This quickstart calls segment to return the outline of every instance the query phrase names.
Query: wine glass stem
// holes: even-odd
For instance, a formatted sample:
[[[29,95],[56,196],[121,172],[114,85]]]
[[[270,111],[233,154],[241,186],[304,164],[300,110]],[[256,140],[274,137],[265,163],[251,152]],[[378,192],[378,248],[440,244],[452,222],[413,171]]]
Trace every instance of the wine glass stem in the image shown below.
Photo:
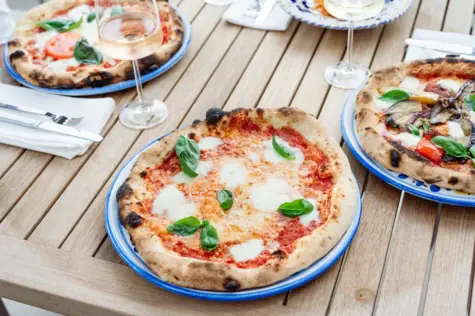
[[[349,20],[351,21],[348,21],[348,28],[347,47],[348,54],[347,57],[347,61],[348,65],[351,65],[352,63],[353,43],[353,30],[354,28],[353,21]]]
[[[142,81],[141,80],[140,70],[137,59],[132,61],[134,76],[135,76],[135,80],[137,92],[137,97],[140,103],[142,103],[143,99]]]

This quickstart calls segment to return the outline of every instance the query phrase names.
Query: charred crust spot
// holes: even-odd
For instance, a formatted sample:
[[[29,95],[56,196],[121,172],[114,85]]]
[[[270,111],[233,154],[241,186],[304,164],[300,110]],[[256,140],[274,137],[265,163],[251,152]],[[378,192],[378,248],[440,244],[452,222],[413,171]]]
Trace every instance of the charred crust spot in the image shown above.
[[[285,259],[287,256],[287,254],[283,251],[279,249],[275,251],[271,254],[274,256],[278,258],[279,259]]]
[[[391,142],[391,143],[399,152],[399,156],[400,154],[400,153],[404,153],[409,157],[415,160],[422,162],[429,162],[429,160],[419,155],[417,152],[410,150],[399,143],[394,141]],[[391,156],[392,158],[392,154],[391,152]]]
[[[244,110],[244,108],[236,108],[232,110],[231,113],[234,114],[238,113]]]
[[[113,76],[110,72],[102,71],[100,72],[93,73],[87,77],[84,81],[86,86],[91,87],[101,87],[110,84],[113,80]]]
[[[197,125],[202,122],[200,121],[202,120],[196,119],[195,119],[192,123],[193,126]]]
[[[373,129],[370,127],[366,127],[363,129],[367,131]]]
[[[448,183],[452,185],[456,185],[458,182],[458,178],[454,176],[450,177],[449,176]]]
[[[8,42],[8,47],[11,47],[20,46],[20,41],[17,39],[15,39]]]
[[[260,119],[263,119],[264,111],[265,110],[261,108],[257,108],[256,110],[257,114]]]
[[[190,139],[197,140],[195,139],[196,135],[194,132],[190,132],[188,135],[188,138]]]
[[[294,109],[289,107],[281,107],[283,108],[279,108],[278,111],[284,115],[285,117],[285,115],[289,115],[294,112]]]
[[[395,150],[391,150],[390,157],[390,162],[392,167],[398,168],[400,163],[400,156],[399,152]]]
[[[370,93],[367,91],[362,91],[359,95],[359,101],[363,103],[368,103],[372,101],[372,97]]]
[[[123,199],[132,194],[133,194],[133,191],[131,187],[126,183],[125,183],[121,185],[117,191],[116,195],[116,199],[118,202]]]
[[[126,217],[125,219],[125,223],[130,227],[132,228],[136,228],[142,224],[142,220],[141,216],[134,212],[130,212]]]
[[[147,170],[142,170],[144,171],[141,171],[139,175],[141,178],[145,178],[147,175]]]
[[[13,62],[13,60],[23,58],[21,57],[25,56],[25,52],[21,50],[17,50],[11,54],[10,53],[10,57],[9,55],[10,62]]]
[[[216,125],[223,117],[223,116],[227,113],[218,108],[210,108],[206,113],[206,120],[209,124]]]
[[[235,280],[231,278],[226,278],[224,281],[223,285],[224,289],[228,290],[229,291],[234,291],[238,290],[241,286],[239,282],[240,281]]]
[[[424,181],[425,182],[429,184],[433,184],[438,183],[442,181],[442,178],[440,176],[434,177],[436,178],[427,177],[423,176],[422,178]]]

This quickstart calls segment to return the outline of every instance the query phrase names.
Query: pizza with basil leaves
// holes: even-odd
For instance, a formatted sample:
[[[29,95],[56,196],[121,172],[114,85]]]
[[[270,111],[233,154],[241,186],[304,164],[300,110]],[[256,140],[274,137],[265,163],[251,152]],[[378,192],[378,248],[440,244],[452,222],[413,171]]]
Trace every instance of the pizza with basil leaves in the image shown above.
[[[375,72],[364,89],[358,95],[356,109],[356,120],[362,148],[374,159],[387,168],[407,175],[430,184],[475,194],[475,62],[454,58],[442,58],[439,59],[422,60],[401,64]]]
[[[337,142],[327,136],[315,117],[296,109],[283,108],[278,110],[262,109],[238,109],[228,113],[215,108],[208,111],[206,120],[194,122],[191,127],[176,131],[162,138],[139,157],[129,177],[117,192],[121,222],[128,232],[132,242],[145,262],[164,280],[181,286],[207,290],[232,291],[268,285],[283,279],[308,266],[326,254],[337,243],[349,226],[356,211],[358,190],[347,159]]]
[[[94,0],[53,0],[36,7],[28,12],[18,23],[11,40],[8,45],[8,53],[11,64],[24,79],[33,84],[41,87],[70,89],[90,87],[98,87],[127,80],[134,78],[131,61],[122,61],[108,56],[98,48],[98,34]],[[181,46],[183,37],[183,25],[173,8],[165,1],[157,1],[163,34],[163,44],[157,52],[149,56],[139,60],[139,66],[142,73],[149,72],[169,60]],[[123,5],[112,5],[104,10],[104,15],[113,15],[121,13],[131,8],[125,1]]]

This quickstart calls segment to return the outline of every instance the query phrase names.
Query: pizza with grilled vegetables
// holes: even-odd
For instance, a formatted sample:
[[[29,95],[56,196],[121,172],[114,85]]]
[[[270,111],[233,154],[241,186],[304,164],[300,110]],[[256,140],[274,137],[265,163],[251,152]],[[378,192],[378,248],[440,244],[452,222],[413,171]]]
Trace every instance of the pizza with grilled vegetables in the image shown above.
[[[210,290],[232,291],[268,285],[285,278],[308,266],[326,254],[339,240],[350,225],[357,208],[357,187],[347,159],[337,142],[327,136],[315,117],[296,109],[283,108],[278,110],[258,109],[239,109],[228,113],[214,108],[208,111],[206,120],[194,122],[191,127],[176,131],[161,139],[138,158],[130,176],[117,192],[121,222],[130,235],[132,242],[145,262],[164,280],[185,287]]]
[[[475,80],[475,62],[466,60],[453,58],[442,58],[409,62],[375,72],[364,89],[358,94],[356,110],[356,121],[362,147],[370,156],[388,169],[400,172],[419,180],[442,187],[475,194]]]
[[[30,83],[42,87],[71,89],[89,87],[99,87],[127,80],[134,78],[131,61],[123,61],[112,58],[103,53],[98,46],[98,34],[95,9],[93,0],[53,0],[45,3],[29,11],[18,23],[8,47],[9,58],[12,65],[21,76]],[[142,74],[153,70],[170,59],[177,50],[181,47],[183,35],[183,25],[173,8],[165,1],[157,1],[163,33],[163,44],[157,52],[138,61]],[[104,10],[103,14],[112,16],[131,9],[131,5],[125,2],[121,5],[112,5]]]

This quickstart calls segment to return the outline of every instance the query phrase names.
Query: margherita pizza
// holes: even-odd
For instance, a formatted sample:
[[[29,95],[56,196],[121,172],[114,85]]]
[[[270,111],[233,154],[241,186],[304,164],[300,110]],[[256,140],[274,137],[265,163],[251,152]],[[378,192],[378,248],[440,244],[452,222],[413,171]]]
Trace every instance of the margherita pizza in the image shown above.
[[[16,29],[8,46],[8,52],[11,64],[22,77],[32,84],[42,87],[71,89],[89,87],[98,87],[127,80],[134,78],[131,61],[123,61],[109,57],[97,47],[98,41],[98,35],[94,4],[94,0],[54,0],[41,5],[31,10],[18,23]],[[163,44],[157,52],[149,56],[139,60],[139,66],[142,73],[149,72],[170,59],[181,46],[183,35],[183,25],[173,8],[165,1],[157,1],[163,33]],[[104,10],[104,15],[113,15],[117,12],[127,11],[129,7],[127,4],[113,6],[111,2],[111,7]]]
[[[205,121],[195,121],[191,127],[176,131],[160,140],[140,156],[130,176],[117,193],[121,220],[139,253],[148,265],[164,280],[182,286],[200,289],[233,291],[267,285],[283,279],[308,266],[326,254],[339,240],[350,225],[357,208],[357,187],[346,156],[336,142],[327,136],[315,117],[298,110],[287,107],[278,110],[258,109],[240,109],[226,113],[216,109],[209,110]]]
[[[416,61],[398,65],[375,72],[364,89],[359,93],[356,109],[357,128],[360,133],[362,147],[371,157],[389,169],[404,173],[416,179],[442,187],[475,193],[475,127],[475,65],[473,61],[453,58],[437,59]]]

